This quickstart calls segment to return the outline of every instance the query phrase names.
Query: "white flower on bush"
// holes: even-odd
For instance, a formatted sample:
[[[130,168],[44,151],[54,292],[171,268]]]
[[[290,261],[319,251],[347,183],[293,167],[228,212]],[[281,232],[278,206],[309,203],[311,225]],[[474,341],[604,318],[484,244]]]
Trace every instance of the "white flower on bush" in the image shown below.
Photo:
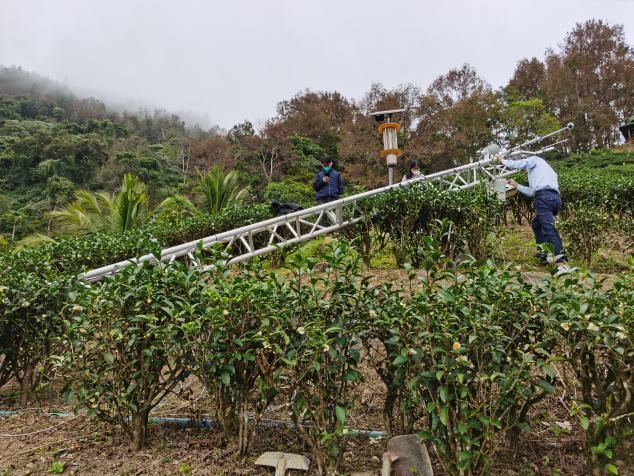
[[[620,340],[623,340],[627,339],[627,335],[623,332],[620,332],[620,331],[616,333],[616,338]]]
[[[601,329],[595,323],[591,322],[590,322],[587,327],[588,330],[592,332],[597,332]]]
[[[565,331],[569,331],[570,329],[570,323],[568,322],[564,322],[560,324],[561,328],[565,330]]]
[[[473,367],[473,365],[469,359],[464,355],[463,355],[456,357],[456,359],[455,359],[458,364],[463,365],[470,367]]]
[[[323,347],[323,352],[327,352],[331,349],[330,348],[329,344],[324,344]]]
[[[72,310],[74,312],[80,312],[82,309],[83,308],[79,305],[73,305]]]
[[[372,310],[369,311],[369,316],[374,319],[375,317],[376,319],[377,315],[376,311],[372,309]]]
[[[225,310],[222,311],[222,315],[226,317],[227,316],[229,315],[229,311],[225,309]]]
[[[408,355],[412,356],[415,355],[416,355],[416,350],[412,348],[408,349]]]
[[[297,328],[297,333],[301,335],[304,335],[305,333],[305,328],[302,326],[301,326]]]
[[[22,307],[25,308],[31,307],[30,306],[30,302],[26,301],[22,302]]]

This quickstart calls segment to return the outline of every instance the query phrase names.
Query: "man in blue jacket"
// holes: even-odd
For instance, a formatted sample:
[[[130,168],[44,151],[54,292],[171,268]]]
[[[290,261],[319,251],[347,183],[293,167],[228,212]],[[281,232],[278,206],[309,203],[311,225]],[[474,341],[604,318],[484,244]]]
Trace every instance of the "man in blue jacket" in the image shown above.
[[[316,175],[313,182],[313,187],[316,192],[317,203],[320,204],[327,203],[339,199],[343,193],[344,189],[344,182],[341,174],[333,168],[333,160],[328,156],[323,156],[319,159],[323,167]]]

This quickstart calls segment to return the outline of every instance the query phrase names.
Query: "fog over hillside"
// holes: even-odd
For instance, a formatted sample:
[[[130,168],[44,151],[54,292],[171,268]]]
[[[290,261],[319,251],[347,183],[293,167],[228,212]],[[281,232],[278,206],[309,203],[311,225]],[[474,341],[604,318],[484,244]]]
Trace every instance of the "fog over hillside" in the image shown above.
[[[142,104],[174,111],[189,111],[227,129],[246,118],[257,125],[274,115],[278,101],[305,89],[339,91],[347,97],[361,98],[371,83],[379,80],[387,87],[413,82],[425,88],[437,75],[468,62],[496,88],[505,84],[520,58],[541,57],[547,48],[556,48],[560,39],[578,23],[594,18],[624,25],[630,43],[634,43],[634,2],[629,0],[532,0],[528,2],[501,0],[462,0],[451,2],[405,0],[392,7],[379,0],[324,1],[293,1],[289,0],[213,2],[190,0],[175,2],[141,0],[133,1],[40,0],[22,1],[0,0],[0,65],[18,65],[66,83],[76,91],[84,91],[113,103],[127,102],[130,97]]]

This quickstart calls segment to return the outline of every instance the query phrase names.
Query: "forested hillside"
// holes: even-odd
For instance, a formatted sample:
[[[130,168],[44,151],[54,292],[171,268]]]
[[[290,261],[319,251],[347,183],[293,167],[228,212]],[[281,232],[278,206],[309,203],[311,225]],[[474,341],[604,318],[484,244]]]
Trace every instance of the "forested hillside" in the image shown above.
[[[309,183],[320,155],[327,153],[334,156],[347,181],[349,191],[357,187],[371,188],[385,183],[385,166],[378,154],[382,143],[369,111],[407,106],[408,110],[401,119],[400,141],[406,152],[400,166],[415,158],[430,172],[467,161],[492,140],[511,145],[555,129],[572,120],[577,124],[566,151],[579,153],[620,144],[618,126],[634,114],[634,51],[627,43],[622,27],[592,20],[574,27],[558,48],[546,52],[544,58],[520,59],[507,85],[496,91],[468,63],[441,75],[429,85],[405,84],[391,90],[375,82],[362,98],[347,98],[335,91],[303,91],[278,103],[277,114],[258,130],[247,120],[225,131],[216,128],[205,131],[165,111],[117,112],[95,98],[80,98],[61,85],[18,67],[0,67],[0,242],[6,247],[33,233],[53,234],[70,231],[55,220],[53,212],[71,204],[80,190],[117,192],[126,173],[135,176],[140,184],[145,222],[153,219],[155,208],[171,196],[170,213],[193,216],[205,196],[203,176],[215,166],[236,171],[234,188],[249,187],[240,197],[257,201],[279,198],[308,203],[313,199]],[[113,207],[115,195],[103,196],[105,203]]]

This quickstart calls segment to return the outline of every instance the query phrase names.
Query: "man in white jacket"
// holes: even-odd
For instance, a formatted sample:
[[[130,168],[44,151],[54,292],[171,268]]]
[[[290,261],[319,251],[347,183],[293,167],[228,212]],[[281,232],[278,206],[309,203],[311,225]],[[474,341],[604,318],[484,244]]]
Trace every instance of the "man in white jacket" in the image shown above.
[[[545,160],[537,156],[532,156],[524,159],[514,160],[505,159],[501,154],[495,158],[508,168],[518,170],[525,170],[528,175],[529,186],[522,185],[511,179],[508,181],[510,185],[515,186],[519,192],[525,195],[534,197],[535,205],[535,215],[531,223],[537,245],[548,243],[554,247],[554,251],[558,264],[567,261],[564,251],[563,244],[555,225],[555,217],[559,212],[562,206],[559,190],[558,178],[556,173]],[[539,249],[537,256],[543,264],[547,263],[545,254]]]

